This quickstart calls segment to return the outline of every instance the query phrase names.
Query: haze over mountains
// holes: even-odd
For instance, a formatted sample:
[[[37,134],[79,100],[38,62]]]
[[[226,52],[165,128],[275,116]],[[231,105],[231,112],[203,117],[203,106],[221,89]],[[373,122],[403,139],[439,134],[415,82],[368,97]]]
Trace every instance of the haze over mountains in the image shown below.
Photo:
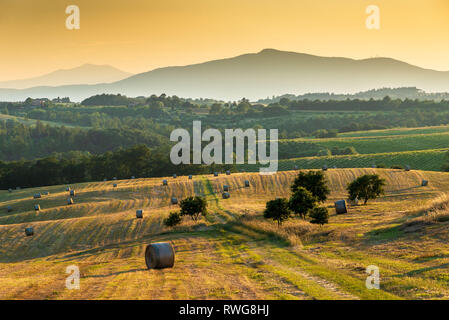
[[[107,65],[84,64],[84,65],[70,69],[57,70],[53,72],[37,77],[32,78],[0,82],[0,88],[7,88],[22,89],[41,86],[56,86],[80,84],[91,84],[108,83],[121,80],[131,76],[131,73],[125,72],[111,66]]]
[[[37,87],[26,89],[0,89],[0,100],[5,101],[24,100],[28,97],[46,97],[51,98],[68,96],[74,101],[80,101],[92,95],[104,93],[120,93],[129,96],[136,96],[166,93],[182,97],[201,98],[212,98],[224,100],[236,100],[244,97],[254,100],[274,95],[291,94],[301,94],[313,92],[353,93],[377,88],[392,87],[417,87],[429,92],[449,92],[449,72],[426,69],[388,58],[372,58],[359,60],[337,57],[323,57],[299,53],[265,49],[258,53],[246,54],[231,58],[211,61],[192,65],[161,68],[131,76],[113,83],[89,85],[84,84],[53,87]]]

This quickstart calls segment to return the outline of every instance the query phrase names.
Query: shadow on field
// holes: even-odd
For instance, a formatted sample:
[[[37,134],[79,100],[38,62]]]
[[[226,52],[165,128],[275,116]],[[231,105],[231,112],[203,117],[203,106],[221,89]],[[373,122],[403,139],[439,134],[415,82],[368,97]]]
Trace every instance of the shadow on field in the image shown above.
[[[133,269],[124,271],[120,271],[106,274],[96,275],[90,275],[82,277],[83,279],[92,278],[106,278],[111,276],[115,276],[123,274],[131,273],[141,271],[146,271],[149,269],[143,268],[135,268],[137,269]]]

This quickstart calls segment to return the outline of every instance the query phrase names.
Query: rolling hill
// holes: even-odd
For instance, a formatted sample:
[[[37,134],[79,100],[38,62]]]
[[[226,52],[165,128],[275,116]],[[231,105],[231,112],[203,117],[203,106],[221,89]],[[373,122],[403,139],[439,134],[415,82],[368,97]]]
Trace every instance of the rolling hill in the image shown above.
[[[376,169],[333,169],[324,173],[332,193],[325,204],[331,211],[330,223],[322,227],[297,219],[290,220],[279,229],[274,222],[261,218],[266,200],[289,196],[289,186],[295,176],[296,171],[280,172],[272,176],[244,173],[215,177],[209,175],[195,176],[191,181],[187,177],[169,178],[169,186],[163,187],[159,178],[116,181],[119,187],[113,189],[111,181],[86,183],[71,186],[77,191],[74,204],[67,207],[65,186],[15,190],[11,193],[0,191],[0,276],[1,282],[0,299],[378,299],[448,299],[449,295],[447,283],[449,256],[448,209],[449,173]],[[386,180],[386,195],[363,206],[350,206],[348,215],[335,215],[332,202],[346,197],[345,185],[356,177],[366,173],[377,173]],[[178,207],[169,204],[170,197],[184,198],[194,194],[205,196],[208,201],[210,214],[197,223],[185,219],[181,226],[169,231],[161,220]],[[173,269],[146,270],[143,254],[147,243],[170,240],[176,251],[176,261]],[[381,290],[367,290],[365,284],[367,265],[377,265],[381,270]],[[77,265],[81,271],[80,290],[65,289],[66,266]],[[38,212],[31,210],[34,203],[33,192],[51,192],[39,200],[42,210]],[[230,186],[231,198],[224,200],[220,194],[223,183]],[[35,236],[25,238],[24,229],[27,225],[35,228]],[[145,208],[143,220],[135,219],[135,209]],[[429,179],[429,186],[421,187],[421,179]],[[250,181],[250,188],[242,187],[245,179]],[[13,212],[5,212],[8,205],[13,207]]]
[[[428,91],[449,91],[449,72],[436,71],[422,68],[389,58],[372,58],[359,60],[337,57],[323,57],[300,53],[279,51],[272,49],[266,49],[256,53],[246,54],[231,58],[211,61],[192,65],[160,68],[108,84],[88,85],[75,85],[54,87],[36,87],[23,90],[9,89],[0,89],[0,100],[7,101],[24,100],[28,97],[47,97],[68,96],[75,101],[80,101],[92,95],[104,93],[119,93],[131,96],[136,96],[162,93],[195,98],[204,97],[228,100],[240,99],[244,97],[255,100],[269,96],[288,93],[295,94],[314,92],[352,93],[376,88],[393,87],[416,87]]]

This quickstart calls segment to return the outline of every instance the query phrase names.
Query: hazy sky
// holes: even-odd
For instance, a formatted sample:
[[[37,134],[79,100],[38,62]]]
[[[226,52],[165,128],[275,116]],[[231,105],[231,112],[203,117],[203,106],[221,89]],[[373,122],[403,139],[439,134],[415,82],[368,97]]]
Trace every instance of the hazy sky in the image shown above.
[[[169,65],[181,65],[228,57],[250,52],[257,52],[264,48],[273,48],[329,56],[342,56],[356,58],[383,56],[391,57],[424,67],[449,71],[449,0],[220,0],[0,0],[0,81],[31,77],[62,68],[71,68],[85,63],[108,64],[129,72],[137,73]],[[73,4],[79,6],[81,14],[81,30],[67,30],[65,26],[66,15],[65,8]],[[368,30],[365,26],[366,15],[365,10],[368,5],[380,6],[381,30]]]

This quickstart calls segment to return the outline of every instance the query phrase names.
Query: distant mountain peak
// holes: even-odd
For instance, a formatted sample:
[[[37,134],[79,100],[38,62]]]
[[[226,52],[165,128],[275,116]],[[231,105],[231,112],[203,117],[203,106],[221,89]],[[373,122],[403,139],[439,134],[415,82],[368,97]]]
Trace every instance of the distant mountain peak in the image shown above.
[[[0,82],[0,88],[22,89],[34,87],[47,86],[76,85],[74,84],[91,84],[110,83],[124,79],[133,75],[123,71],[109,65],[99,65],[88,63],[84,64],[73,68],[63,69],[59,69],[43,75],[31,78],[7,81]]]

